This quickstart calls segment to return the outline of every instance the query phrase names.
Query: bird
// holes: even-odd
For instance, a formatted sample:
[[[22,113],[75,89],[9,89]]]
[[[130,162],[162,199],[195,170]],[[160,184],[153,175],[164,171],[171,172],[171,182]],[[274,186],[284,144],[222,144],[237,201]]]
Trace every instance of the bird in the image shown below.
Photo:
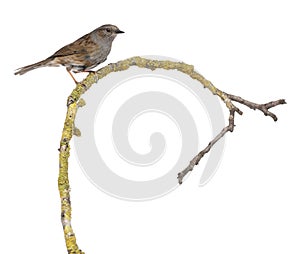
[[[22,75],[30,71],[41,67],[56,66],[64,66],[76,84],[78,83],[72,74],[71,71],[75,73],[82,72],[94,72],[90,69],[92,69],[105,61],[111,50],[113,40],[115,39],[118,34],[125,33],[116,26],[109,24],[100,26],[91,32],[83,36],[71,43],[66,45],[44,60],[36,63],[19,68],[15,71],[14,75]]]

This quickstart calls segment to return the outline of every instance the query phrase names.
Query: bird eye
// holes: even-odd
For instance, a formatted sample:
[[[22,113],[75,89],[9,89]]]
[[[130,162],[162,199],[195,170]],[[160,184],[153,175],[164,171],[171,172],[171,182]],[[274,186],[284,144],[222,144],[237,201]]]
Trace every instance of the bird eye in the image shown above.
[[[110,30],[112,29],[108,28],[107,27],[106,32],[110,33],[112,31]]]

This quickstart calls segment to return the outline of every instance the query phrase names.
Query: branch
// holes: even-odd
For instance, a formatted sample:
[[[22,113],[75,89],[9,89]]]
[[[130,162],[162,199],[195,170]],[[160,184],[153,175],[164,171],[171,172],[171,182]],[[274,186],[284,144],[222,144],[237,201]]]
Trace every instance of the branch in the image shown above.
[[[78,247],[76,242],[76,238],[71,225],[71,207],[70,190],[70,186],[68,176],[68,159],[70,155],[70,147],[69,143],[76,129],[74,125],[77,109],[80,105],[80,101],[78,102],[78,106],[76,102],[71,103],[68,107],[61,139],[60,143],[59,152],[59,169],[58,186],[61,202],[61,221],[63,228],[66,246],[69,254],[85,254]]]
[[[228,132],[232,132],[234,128],[234,115],[236,111],[236,109],[232,109],[231,111],[230,109],[229,121],[227,122],[229,122],[228,126],[224,127],[220,133],[212,140],[209,143],[205,148],[201,151],[191,160],[189,165],[182,171],[179,174],[178,172],[178,177],[177,177],[179,184],[182,184],[183,179],[188,172],[192,171],[195,165],[198,165],[199,162],[206,153],[208,153],[215,143],[219,140]]]
[[[182,184],[183,180],[183,179],[188,172],[192,171],[195,165],[198,165],[199,162],[206,153],[208,153],[215,143],[223,137],[228,131],[233,132],[234,128],[234,113],[237,112],[241,115],[244,113],[236,107],[234,105],[234,109],[229,110],[229,122],[228,126],[224,127],[220,133],[208,144],[206,148],[199,152],[190,162],[190,163],[183,171],[179,172],[177,177],[179,184]],[[260,104],[254,103],[237,96],[225,93],[229,100],[230,100],[238,102],[254,110],[258,109],[259,110],[263,112],[266,116],[268,116],[272,117],[274,121],[277,121],[277,116],[273,113],[268,110],[271,108],[282,104],[286,104],[285,100],[281,99],[276,101],[272,101],[265,104]]]
[[[269,116],[273,118],[274,121],[277,121],[278,119],[276,115],[269,111],[269,109],[278,105],[285,104],[286,104],[285,100],[283,99],[278,100],[276,101],[272,101],[268,103],[264,104],[259,104],[248,101],[238,96],[233,95],[229,94],[226,94],[229,99],[233,101],[235,101],[244,105],[250,108],[251,109],[255,110],[257,109],[263,112],[265,116]]]
[[[74,123],[78,106],[83,106],[82,100],[80,102],[80,97],[97,81],[113,72],[124,71],[128,69],[132,66],[136,66],[140,68],[146,68],[152,70],[160,68],[168,70],[177,70],[188,75],[192,78],[199,81],[204,87],[209,89],[211,93],[220,97],[224,102],[229,110],[231,110],[235,108],[225,93],[215,87],[211,82],[207,80],[200,74],[195,71],[193,66],[181,62],[163,61],[154,60],[137,57],[133,57],[118,62],[110,64],[100,69],[96,72],[90,73],[82,82],[78,83],[68,98],[67,103],[67,115],[65,121],[60,144],[59,153],[59,171],[58,184],[61,201],[61,221],[63,226],[66,245],[69,254],[80,254],[84,253],[77,247],[76,238],[71,225],[71,212],[70,189],[68,174],[68,160],[70,153],[70,145],[69,143],[73,135],[80,135],[80,130],[75,127]]]
[[[229,123],[207,146],[204,150],[203,150],[192,160],[187,168],[178,174],[178,181],[181,184],[184,177],[188,172],[193,170],[194,166],[197,165],[203,156],[210,151],[214,144],[224,136],[228,131],[232,132],[234,128],[234,119],[235,111],[242,116],[242,111],[235,106],[231,101],[235,101],[254,109],[259,109],[266,115],[271,116],[276,122],[277,118],[273,113],[268,111],[268,109],[285,103],[284,99],[263,104],[259,104],[253,103],[236,96],[225,93],[218,89],[209,81],[205,79],[202,75],[195,71],[193,66],[180,62],[164,61],[152,60],[139,57],[133,57],[118,62],[110,64],[100,69],[94,73],[90,73],[82,82],[78,83],[68,98],[67,103],[67,112],[59,148],[59,170],[58,185],[61,201],[61,220],[63,228],[66,245],[69,254],[85,254],[77,247],[76,238],[71,225],[71,211],[70,188],[68,173],[68,159],[70,155],[70,142],[73,135],[80,135],[80,130],[75,127],[74,123],[78,107],[84,106],[84,102],[80,97],[97,81],[113,72],[124,71],[133,66],[154,70],[160,68],[168,70],[176,70],[181,72],[200,82],[204,88],[208,88],[211,93],[218,96],[225,104],[229,111]]]
[[[68,99],[67,105],[77,101],[83,93],[89,89],[95,82],[95,80],[99,80],[111,73],[114,72],[124,71],[128,69],[132,66],[136,66],[140,68],[146,68],[152,70],[159,69],[172,70],[176,70],[186,74],[193,79],[198,80],[202,84],[204,88],[208,88],[212,94],[216,95],[222,99],[226,105],[228,109],[235,108],[231,101],[227,96],[228,95],[217,88],[208,80],[207,80],[200,74],[194,70],[194,66],[181,62],[163,61],[147,59],[137,56],[120,61],[116,63],[112,63],[102,68],[95,72],[91,72],[86,79],[79,83],[78,83]]]

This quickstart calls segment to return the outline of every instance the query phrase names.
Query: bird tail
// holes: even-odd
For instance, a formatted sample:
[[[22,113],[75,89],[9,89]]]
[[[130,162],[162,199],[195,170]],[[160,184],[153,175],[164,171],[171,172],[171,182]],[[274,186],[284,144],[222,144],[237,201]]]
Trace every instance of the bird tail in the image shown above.
[[[33,64],[22,67],[17,69],[14,74],[17,75],[22,75],[28,72],[29,71],[34,70],[34,69],[42,67],[51,65],[51,61],[54,59],[48,58],[46,59],[41,61]]]

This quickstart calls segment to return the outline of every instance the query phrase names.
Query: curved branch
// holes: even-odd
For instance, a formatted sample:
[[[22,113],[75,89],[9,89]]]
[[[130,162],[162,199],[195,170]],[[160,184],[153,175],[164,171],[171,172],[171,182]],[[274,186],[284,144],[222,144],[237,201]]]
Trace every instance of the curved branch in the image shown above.
[[[58,187],[61,200],[61,221],[63,228],[66,246],[69,253],[78,254],[85,254],[78,247],[76,242],[76,238],[71,225],[71,210],[70,187],[68,175],[68,159],[70,155],[70,147],[69,143],[74,133],[74,123],[78,107],[75,102],[68,106],[64,126],[60,143],[59,152],[59,168]]]
[[[209,81],[205,79],[202,75],[195,71],[193,66],[181,62],[163,61],[147,59],[140,57],[133,57],[118,62],[110,64],[100,69],[94,73],[90,73],[85,80],[77,84],[67,100],[67,112],[59,148],[59,170],[58,185],[61,201],[61,220],[63,228],[66,245],[69,254],[83,254],[84,252],[79,249],[77,244],[75,235],[71,225],[71,212],[70,189],[68,174],[68,159],[70,155],[70,141],[73,135],[80,135],[80,131],[74,125],[74,123],[78,107],[84,106],[84,101],[80,97],[97,81],[111,73],[126,70],[132,66],[154,70],[160,68],[168,70],[176,70],[188,75],[193,79],[197,80],[202,84],[204,88],[208,88],[212,94],[217,95],[225,104],[229,111],[229,123],[198,155],[193,158],[188,167],[178,174],[178,180],[181,184],[185,175],[194,168],[205,154],[208,153],[215,143],[225,135],[228,131],[232,132],[234,129],[234,117],[235,111],[242,116],[242,111],[233,104],[232,101],[238,102],[247,106],[253,109],[258,109],[266,115],[272,117],[276,122],[277,118],[273,113],[269,112],[269,109],[278,105],[285,103],[284,99],[263,104],[258,104],[245,100],[240,97],[225,93],[217,88]]]

